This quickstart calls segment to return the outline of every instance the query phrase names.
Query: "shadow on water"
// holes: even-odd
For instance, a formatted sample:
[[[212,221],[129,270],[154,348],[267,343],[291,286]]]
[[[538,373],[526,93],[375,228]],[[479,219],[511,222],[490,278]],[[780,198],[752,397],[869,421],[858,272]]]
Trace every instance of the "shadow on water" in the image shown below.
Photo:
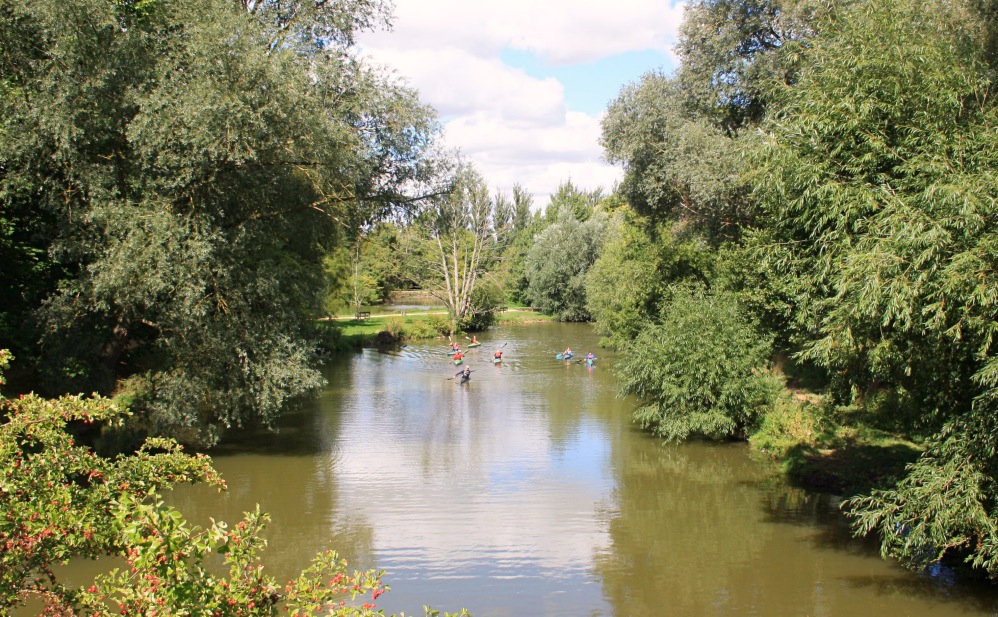
[[[808,529],[807,544],[815,550],[839,552],[844,555],[864,555],[880,559],[879,543],[874,535],[857,537],[853,533],[850,520],[841,507],[844,498],[838,495],[814,492],[788,483],[778,476],[763,481],[759,486],[762,492],[761,509],[765,514],[763,522],[774,525],[790,525]],[[852,589],[869,591],[884,596],[900,594],[925,600],[952,601],[992,615],[998,615],[998,591],[991,582],[963,577],[954,569],[941,565],[935,565],[921,573],[888,573],[860,575],[842,575],[837,578]]]
[[[260,428],[229,431],[216,446],[209,449],[206,453],[213,457],[224,457],[250,453],[271,456],[314,456],[322,450],[321,444],[315,440],[315,433],[319,424],[314,413],[309,408],[299,407],[291,411],[286,411],[280,422],[280,426],[273,429]]]

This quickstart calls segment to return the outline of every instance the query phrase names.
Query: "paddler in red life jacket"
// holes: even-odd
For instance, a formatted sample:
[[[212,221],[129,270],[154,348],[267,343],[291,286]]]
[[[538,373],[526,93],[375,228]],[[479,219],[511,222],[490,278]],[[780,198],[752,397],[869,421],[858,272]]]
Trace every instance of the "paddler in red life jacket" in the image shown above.
[[[462,360],[464,356],[460,350],[457,350],[453,357],[454,362],[455,361]]]
[[[495,359],[501,361],[502,357],[502,353],[501,347],[500,349],[496,349],[494,356]]]

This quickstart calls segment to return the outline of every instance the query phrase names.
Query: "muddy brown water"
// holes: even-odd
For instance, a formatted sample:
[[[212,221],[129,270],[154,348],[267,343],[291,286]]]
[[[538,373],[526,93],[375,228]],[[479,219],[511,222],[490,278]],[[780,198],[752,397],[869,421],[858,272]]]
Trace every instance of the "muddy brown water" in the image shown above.
[[[790,488],[741,444],[664,445],[629,422],[636,401],[618,397],[612,371],[615,356],[597,348],[598,336],[586,325],[543,323],[498,328],[478,337],[484,344],[466,356],[474,374],[468,384],[456,385],[444,341],[430,341],[387,352],[371,350],[340,358],[326,368],[329,384],[315,400],[286,416],[279,434],[260,433],[231,440],[211,454],[230,487],[222,496],[205,488],[179,489],[170,499],[192,523],[207,525],[209,515],[232,522],[257,504],[272,515],[265,569],[285,581],[320,551],[334,548],[357,569],[383,568],[392,591],[378,598],[378,609],[421,616],[423,604],[451,612],[465,606],[477,617],[534,616],[843,616],[860,615],[926,617],[997,615],[998,597],[990,590],[961,586],[946,576],[914,575],[879,557],[875,545],[852,538],[836,506],[841,498]],[[568,345],[580,358],[590,349],[600,356],[595,367],[554,359]],[[492,351],[505,344],[502,367],[492,366]]]

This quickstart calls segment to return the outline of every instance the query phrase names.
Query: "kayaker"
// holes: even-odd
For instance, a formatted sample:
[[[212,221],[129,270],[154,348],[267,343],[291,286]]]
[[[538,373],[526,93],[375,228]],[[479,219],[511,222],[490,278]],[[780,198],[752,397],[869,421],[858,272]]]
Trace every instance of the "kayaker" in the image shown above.
[[[473,335],[471,340],[471,344],[473,345],[477,345],[480,343],[477,341],[477,337],[474,335]]]
[[[501,361],[502,357],[502,353],[503,353],[501,348],[497,348],[494,354],[494,357],[496,361]]]
[[[457,352],[459,352],[459,346],[456,341],[455,343],[453,340],[450,344],[452,351]]]
[[[570,347],[568,347],[563,353],[563,357],[566,358],[570,357],[573,355],[572,351]]]
[[[595,361],[596,357],[592,352],[588,352],[585,358],[587,362],[591,363]]]
[[[466,380],[470,379],[470,375],[472,371],[471,372],[470,366],[466,366],[463,370],[459,371],[455,374],[455,377],[460,377],[462,381],[466,381]]]
[[[459,350],[454,354],[453,359],[455,362],[463,359],[464,356],[463,353]]]

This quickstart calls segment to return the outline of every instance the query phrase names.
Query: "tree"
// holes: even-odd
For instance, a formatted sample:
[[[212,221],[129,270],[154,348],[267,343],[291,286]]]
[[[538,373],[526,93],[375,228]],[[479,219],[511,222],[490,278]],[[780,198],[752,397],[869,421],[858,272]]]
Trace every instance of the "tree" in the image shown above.
[[[525,272],[526,257],[537,233],[545,226],[545,219],[541,217],[540,212],[533,212],[533,197],[519,184],[513,186],[512,196],[514,207],[514,213],[512,230],[502,256],[499,272],[502,287],[507,300],[514,303],[527,303],[526,292],[528,283]]]
[[[586,274],[585,285],[587,307],[595,322],[595,327],[604,337],[603,344],[619,349],[629,348],[644,329],[659,319],[664,304],[670,296],[669,287],[676,284],[706,282],[711,276],[714,255],[703,241],[695,237],[679,239],[667,229],[655,229],[648,220],[637,216],[629,208],[623,208],[614,213],[607,231],[607,237],[599,257]]]
[[[106,616],[117,615],[194,614],[220,616],[272,616],[276,614],[362,616],[382,615],[373,602],[386,590],[377,571],[348,572],[345,562],[331,552],[321,554],[299,577],[283,586],[262,571],[260,555],[266,543],[262,535],[269,518],[257,509],[232,526],[215,520],[209,530],[189,526],[178,511],[164,504],[161,493],[179,483],[207,482],[225,488],[206,455],[187,455],[174,440],[151,438],[133,454],[107,459],[76,443],[73,433],[122,420],[126,414],[105,398],[73,396],[49,401],[33,394],[14,399],[0,398],[0,503],[5,515],[0,522],[0,611],[6,613],[32,599],[44,603],[45,614]],[[126,566],[98,576],[92,584],[73,587],[62,582],[53,566],[75,559],[108,557],[118,557]],[[7,350],[0,350],[0,383],[11,358]],[[353,599],[369,593],[372,601],[357,606]],[[225,570],[208,565],[220,554]]]
[[[543,212],[548,224],[557,223],[563,210],[570,210],[574,218],[581,222],[586,221],[605,197],[601,187],[591,191],[587,191],[575,186],[569,179],[559,184],[555,192],[550,195],[550,202]]]
[[[451,191],[430,201],[421,217],[435,250],[431,251],[433,262],[433,291],[447,308],[451,321],[451,335],[455,332],[460,321],[479,312],[493,310],[494,306],[478,307],[474,302],[476,288],[483,273],[484,260],[497,257],[501,246],[512,225],[512,202],[500,195],[490,197],[484,181],[471,166],[463,165],[458,168]]]
[[[772,129],[770,145],[754,179],[772,217],[773,238],[782,248],[785,269],[801,274],[816,302],[811,323],[814,336],[804,353],[843,379],[846,393],[857,397],[878,389],[892,389],[911,404],[909,433],[937,432],[900,484],[848,502],[860,533],[877,532],[884,552],[915,568],[950,558],[997,575],[998,543],[994,534],[998,428],[994,419],[998,366],[992,342],[997,328],[995,233],[996,114],[982,25],[962,3],[932,2],[863,2],[841,13],[814,42],[798,85],[786,95],[787,106]]]
[[[430,110],[418,103],[416,94],[359,62],[348,49],[355,31],[381,19],[383,3],[359,0],[338,2],[155,2],[12,0],[0,12],[0,42],[15,53],[3,55],[7,110],[0,146],[0,192],[5,208],[43,212],[55,221],[43,245],[64,278],[45,292],[45,306],[38,315],[50,392],[127,390],[138,413],[131,422],[142,429],[209,443],[224,427],[271,423],[284,405],[321,384],[310,339],[314,317],[322,312],[323,262],[347,227],[409,205],[429,171],[424,155],[437,126]]]
[[[525,260],[525,274],[528,284],[526,295],[532,306],[563,321],[586,321],[591,318],[587,309],[585,280],[586,274],[599,256],[608,232],[609,214],[598,209],[584,222],[579,222],[571,208],[561,208],[557,221],[536,236]]]
[[[801,55],[818,31],[818,22],[829,10],[830,5],[812,0],[696,0],[687,4],[676,50],[682,61],[677,80],[685,102],[696,116],[704,117],[731,136],[763,120],[779,89],[795,83]]]
[[[680,441],[692,436],[720,439],[744,436],[762,411],[774,400],[782,384],[766,371],[771,349],[771,341],[740,306],[735,295],[728,293],[706,293],[701,290],[681,288],[674,290],[664,308],[660,323],[648,326],[636,337],[627,354],[616,366],[622,392],[638,397],[643,405],[633,413],[641,426],[670,441]]]
[[[621,164],[626,172],[620,191],[637,213],[651,218],[656,224],[666,220],[682,222],[716,243],[737,236],[741,227],[755,218],[755,206],[747,184],[741,176],[743,161],[742,150],[755,142],[752,136],[735,139],[707,119],[690,114],[680,82],[659,73],[648,73],[637,83],[626,86],[609,107],[603,120],[601,141],[608,161]]]

